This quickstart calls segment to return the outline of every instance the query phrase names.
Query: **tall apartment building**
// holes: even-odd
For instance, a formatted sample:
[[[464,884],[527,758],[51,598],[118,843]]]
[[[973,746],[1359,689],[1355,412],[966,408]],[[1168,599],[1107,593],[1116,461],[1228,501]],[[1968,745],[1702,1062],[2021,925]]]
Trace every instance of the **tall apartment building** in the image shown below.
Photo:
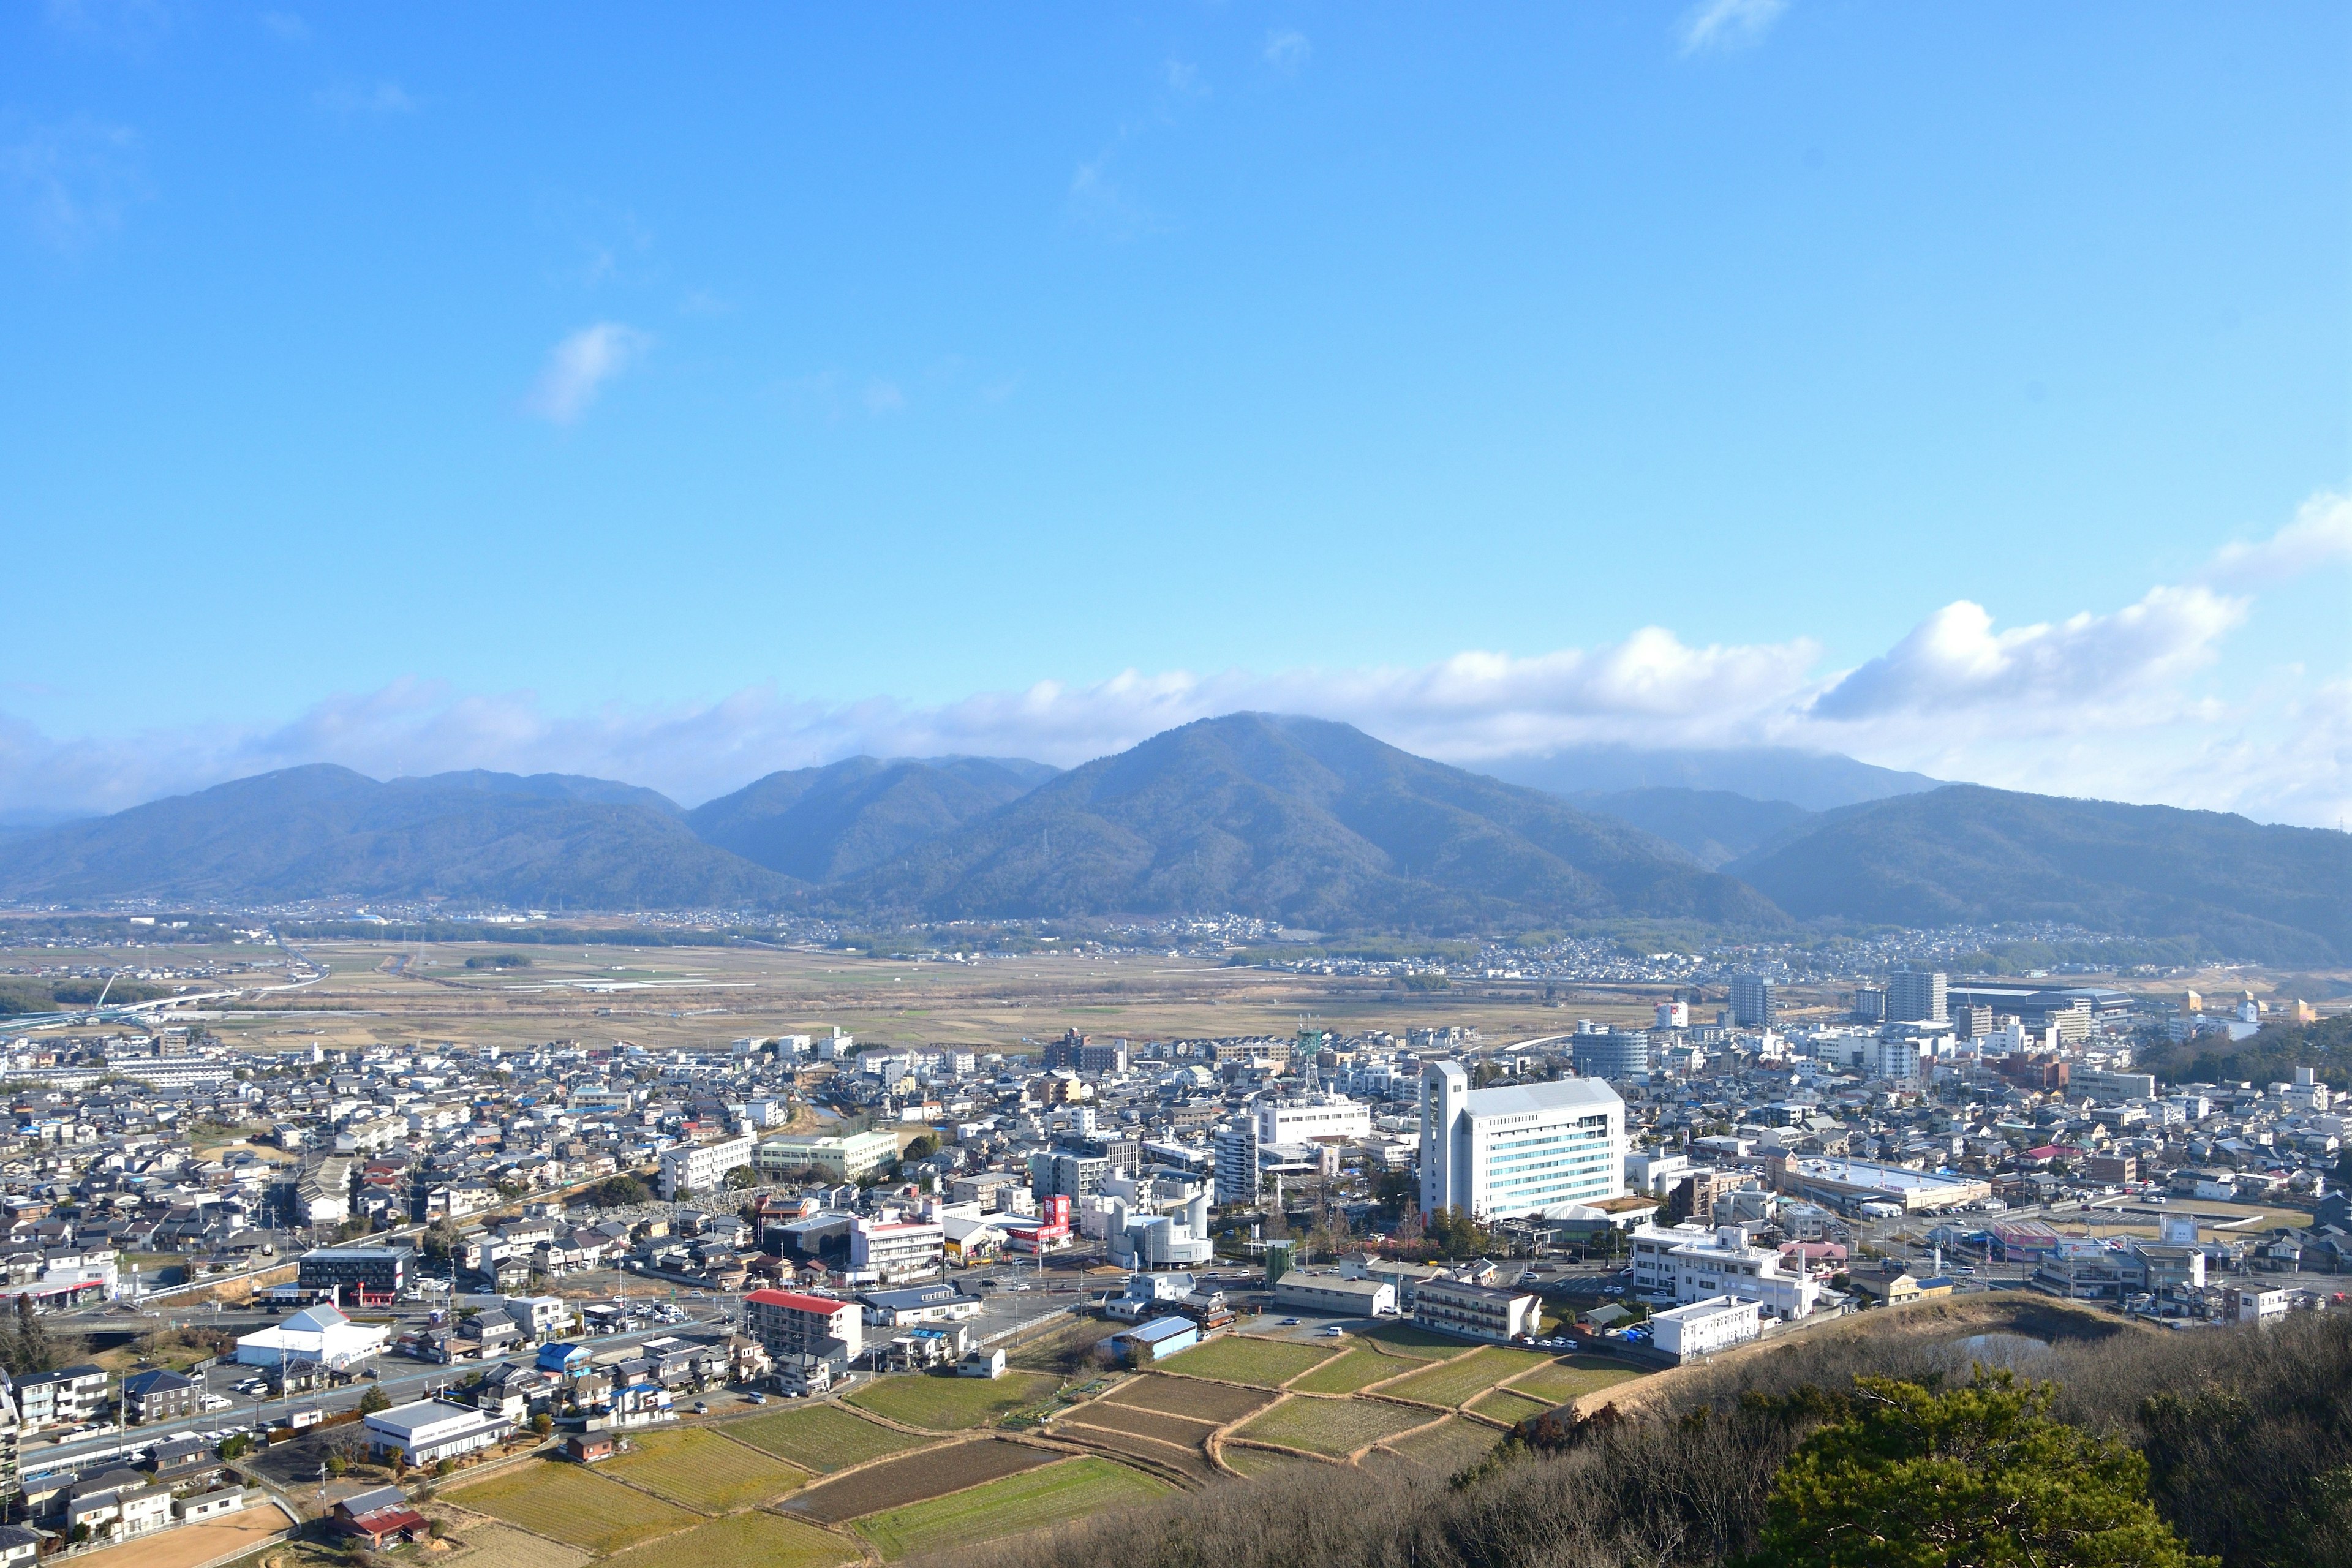
[[[1946,973],[1898,970],[1890,973],[1885,989],[1886,1019],[1891,1022],[1926,1022],[1939,1023],[1948,1022],[1948,978]]]
[[[1072,1028],[1061,1039],[1048,1042],[1044,1048],[1042,1065],[1045,1070],[1071,1069],[1089,1076],[1127,1072],[1129,1066],[1129,1043],[1123,1038],[1099,1044]]]
[[[1604,1081],[1589,1078],[1473,1090],[1461,1062],[1432,1062],[1423,1068],[1421,1142],[1422,1205],[1424,1214],[1450,1207],[1490,1218],[1535,1215],[1560,1205],[1591,1204],[1624,1194],[1624,1101]]]
[[[745,1330],[759,1340],[771,1356],[810,1354],[844,1367],[862,1352],[862,1320],[857,1304],[772,1288],[751,1291],[745,1298]]]
[[[1764,976],[1750,973],[1735,976],[1729,987],[1731,1021],[1736,1026],[1769,1028],[1777,1025],[1779,987],[1776,982]]]
[[[755,1141],[749,1133],[714,1142],[685,1146],[664,1152],[659,1158],[659,1190],[662,1199],[674,1200],[682,1193],[707,1193],[719,1184],[729,1172],[753,1164]]]

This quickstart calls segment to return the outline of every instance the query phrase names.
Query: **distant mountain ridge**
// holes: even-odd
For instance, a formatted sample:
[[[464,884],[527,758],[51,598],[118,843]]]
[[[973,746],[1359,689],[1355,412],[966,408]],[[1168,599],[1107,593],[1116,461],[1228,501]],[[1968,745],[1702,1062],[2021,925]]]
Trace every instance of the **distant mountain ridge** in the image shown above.
[[[2197,938],[2222,955],[2315,968],[2352,963],[2352,839],[2339,833],[2260,826],[2234,816],[1948,785],[1820,809],[1726,791],[1659,784],[1565,797],[1415,757],[1340,723],[1242,713],[1188,725],[1066,773],[1014,759],[860,759],[774,774],[688,812],[651,789],[577,775],[457,773],[381,783],[331,764],[289,769],[118,812],[0,837],[0,901],[87,906],[151,897],[224,909],[321,900],[412,900],[578,910],[731,909],[824,912],[845,921],[1237,911],[1329,931],[1509,931],[1598,920],[1670,920],[1761,933],[1797,919],[1924,926],[2049,920],[2123,934]]]
[[[860,874],[1009,803],[1059,770],[1027,761],[968,757],[882,761],[863,755],[824,767],[776,773],[686,814],[687,824],[700,838],[773,870],[811,882],[833,881]]]
[[[2352,837],[2327,830],[2260,825],[2233,815],[2030,795],[1970,785],[1947,787],[1841,809],[1807,819],[1725,867],[1800,919],[1819,916],[1918,927],[1994,921],[2058,921],[2123,934],[2200,937],[2226,955],[2289,965],[2352,963]]]
[[[1820,811],[1935,788],[1941,782],[1923,774],[1879,767],[1846,756],[1784,747],[1738,747],[1710,750],[1641,749],[1622,745],[1585,745],[1497,759],[1479,764],[1479,771],[1511,783],[1571,796],[1591,792],[1607,794],[1668,788],[1735,794],[1757,801],[1784,801],[1809,811]]]
[[[835,907],[917,912],[932,918],[1229,910],[1317,929],[1466,930],[1486,924],[1638,916],[1778,925],[1784,917],[1748,888],[1699,868],[1651,836],[1542,795],[1412,755],[1343,724],[1284,715],[1238,714],[1189,724],[1054,778],[1015,802],[827,895]]]

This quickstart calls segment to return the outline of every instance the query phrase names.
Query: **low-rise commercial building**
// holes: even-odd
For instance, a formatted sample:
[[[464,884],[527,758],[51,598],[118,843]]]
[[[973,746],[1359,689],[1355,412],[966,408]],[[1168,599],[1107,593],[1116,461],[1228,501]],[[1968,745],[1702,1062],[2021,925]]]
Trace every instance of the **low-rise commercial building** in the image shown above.
[[[1805,1317],[1817,1306],[1821,1286],[1800,1269],[1786,1268],[1779,1253],[1749,1245],[1746,1226],[1733,1225],[1712,1227],[1688,1222],[1671,1227],[1643,1226],[1632,1236],[1633,1287],[1638,1293],[1671,1296],[1678,1304],[1689,1304],[1721,1295],[1755,1301],[1775,1317],[1789,1319]]]
[[[1344,1278],[1336,1274],[1293,1271],[1285,1273],[1275,1284],[1273,1294],[1276,1307],[1332,1315],[1366,1318],[1397,1313],[1396,1287],[1385,1280]]]
[[[892,1163],[898,1157],[897,1138],[889,1132],[864,1131],[837,1135],[793,1135],[759,1142],[753,1152],[753,1165],[764,1176],[781,1178],[812,1169],[835,1181],[855,1182]]]
[[[499,1415],[468,1405],[460,1405],[436,1398],[410,1403],[365,1415],[363,1422],[372,1458],[385,1461],[397,1455],[412,1466],[427,1466],[486,1448],[503,1439],[514,1430],[513,1423]]]
[[[684,1146],[664,1152],[659,1158],[659,1193],[665,1200],[675,1200],[686,1193],[707,1193],[723,1182],[729,1172],[751,1164],[755,1140],[747,1134],[713,1142]]]
[[[1761,1331],[1761,1310],[1759,1301],[1719,1295],[1654,1313],[1650,1319],[1654,1348],[1681,1361],[1691,1360],[1755,1340]]]

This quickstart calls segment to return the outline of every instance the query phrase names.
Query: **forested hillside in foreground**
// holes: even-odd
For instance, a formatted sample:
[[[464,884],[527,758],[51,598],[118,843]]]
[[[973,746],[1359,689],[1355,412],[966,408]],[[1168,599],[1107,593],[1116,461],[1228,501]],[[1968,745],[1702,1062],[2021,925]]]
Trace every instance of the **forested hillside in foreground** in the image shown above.
[[[1448,1483],[1332,1465],[1308,1466],[951,1559],[966,1568],[1708,1568],[1729,1564],[2024,1564],[2053,1568],[2152,1568],[2216,1558],[2223,1568],[2345,1568],[2352,1563],[2352,1313],[2298,1314],[2271,1326],[2165,1333],[2036,1300],[2027,1328],[2056,1342],[2030,1369],[2051,1384],[2048,1421],[1981,1393],[1949,1396],[1971,1377],[1961,1339],[1981,1327],[1937,1303],[1885,1313],[1674,1377],[1648,1408],[1559,1425]],[[1856,1384],[1857,1377],[1903,1380],[1918,1391],[1907,1395]]]

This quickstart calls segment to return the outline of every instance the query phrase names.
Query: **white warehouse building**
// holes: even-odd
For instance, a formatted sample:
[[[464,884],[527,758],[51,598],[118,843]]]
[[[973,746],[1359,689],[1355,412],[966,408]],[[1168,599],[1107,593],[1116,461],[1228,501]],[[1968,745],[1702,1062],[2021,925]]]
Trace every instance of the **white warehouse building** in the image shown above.
[[[1433,1062],[1423,1069],[1421,1139],[1422,1206],[1424,1214],[1452,1207],[1488,1219],[1544,1215],[1547,1211],[1590,1205],[1624,1195],[1624,1102],[1603,1080],[1581,1079],[1473,1090],[1460,1061]]]

